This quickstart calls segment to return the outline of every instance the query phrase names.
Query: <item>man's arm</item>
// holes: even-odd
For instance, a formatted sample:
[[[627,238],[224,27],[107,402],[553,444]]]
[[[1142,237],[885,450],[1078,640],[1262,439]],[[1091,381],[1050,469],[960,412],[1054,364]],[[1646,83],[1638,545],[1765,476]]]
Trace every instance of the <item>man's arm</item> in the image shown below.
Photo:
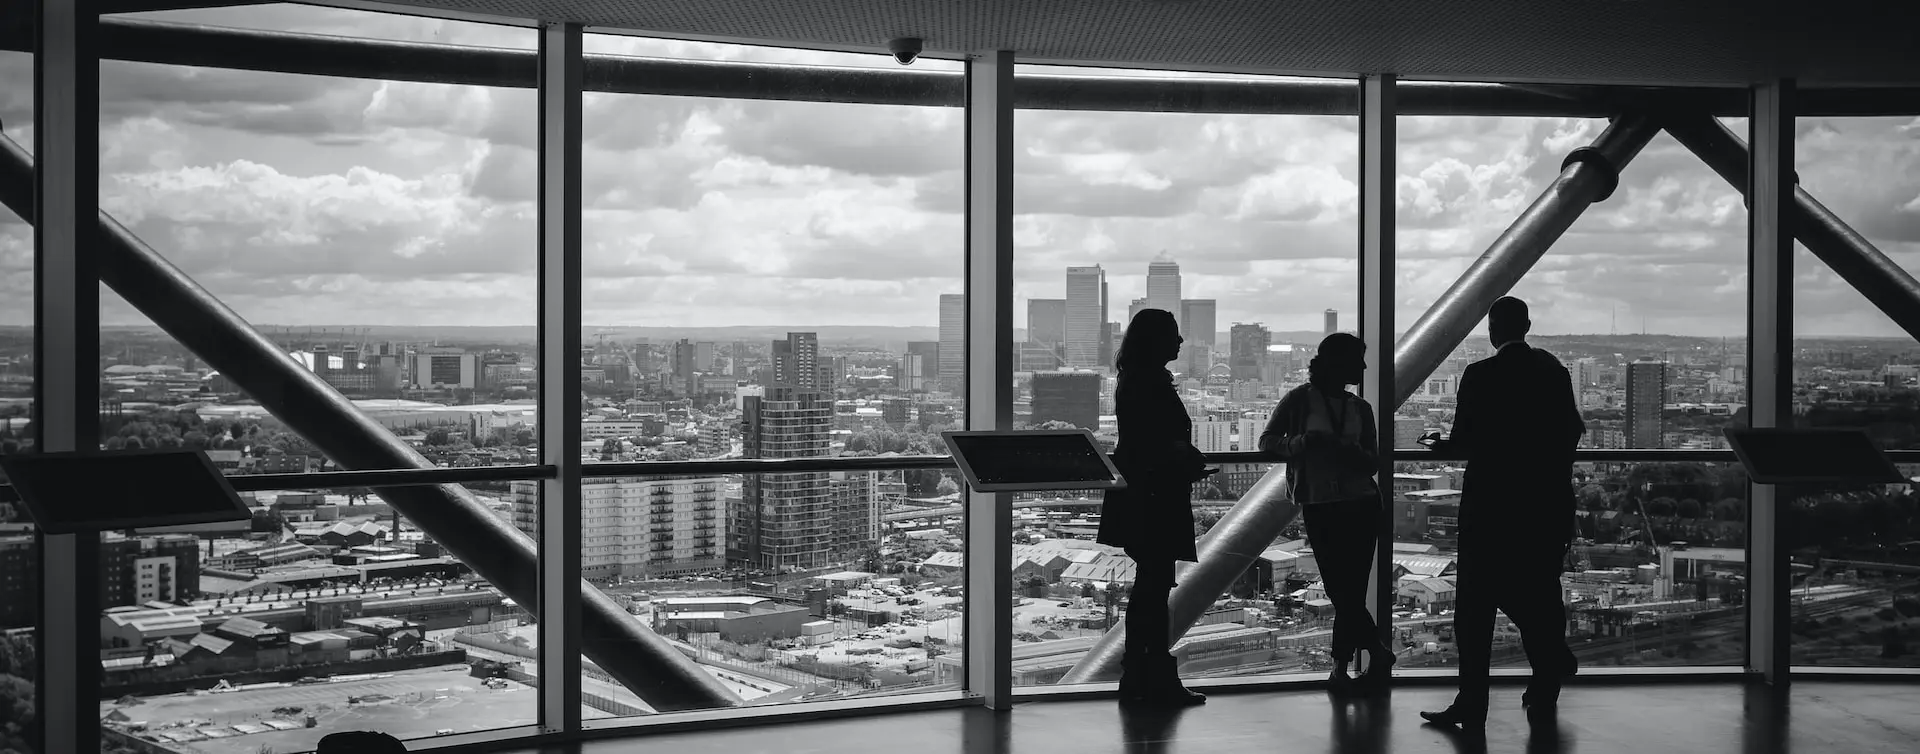
[[[1560,398],[1556,399],[1564,408],[1558,410],[1564,417],[1566,447],[1577,448],[1580,440],[1585,432],[1584,421],[1578,403],[1578,396],[1573,390],[1571,372],[1556,359],[1553,363],[1557,368]]]
[[[1454,419],[1450,435],[1446,438],[1433,443],[1431,447],[1434,451],[1449,454],[1466,455],[1470,453],[1477,436],[1478,413],[1479,409],[1473,388],[1478,383],[1473,378],[1476,365],[1470,365],[1463,373],[1460,386],[1457,392]]]

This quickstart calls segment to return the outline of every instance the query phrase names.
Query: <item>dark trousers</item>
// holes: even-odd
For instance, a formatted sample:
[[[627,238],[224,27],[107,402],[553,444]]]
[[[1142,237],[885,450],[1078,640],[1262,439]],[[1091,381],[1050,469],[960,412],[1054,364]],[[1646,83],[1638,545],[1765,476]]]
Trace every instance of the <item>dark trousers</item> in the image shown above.
[[[1454,625],[1460,661],[1460,690],[1456,705],[1484,710],[1488,700],[1492,641],[1496,610],[1505,613],[1519,633],[1535,678],[1557,679],[1573,671],[1576,661],[1566,641],[1566,612],[1562,599],[1560,578],[1566,547],[1555,541],[1540,542],[1537,534],[1530,543],[1523,533],[1512,536],[1491,536],[1479,541],[1462,540],[1458,563]]]
[[[1336,662],[1345,663],[1360,649],[1384,649],[1367,602],[1367,594],[1381,523],[1382,510],[1378,498],[1369,497],[1343,501],[1302,505],[1309,542],[1326,592],[1336,612],[1332,640],[1332,655]]]
[[[1125,654],[1132,657],[1151,658],[1165,656],[1170,649],[1170,614],[1169,597],[1174,584],[1174,560],[1150,557],[1145,559],[1135,558],[1137,567],[1135,581],[1128,597],[1128,607],[1125,615],[1126,637]]]

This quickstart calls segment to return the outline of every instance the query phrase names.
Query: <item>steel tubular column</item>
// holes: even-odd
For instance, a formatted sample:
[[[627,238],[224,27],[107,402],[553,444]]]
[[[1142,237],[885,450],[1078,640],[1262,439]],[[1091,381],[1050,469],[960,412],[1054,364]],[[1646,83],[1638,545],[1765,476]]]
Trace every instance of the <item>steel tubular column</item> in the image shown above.
[[[539,613],[540,727],[547,732],[578,731],[581,717],[581,525],[581,406],[582,175],[582,28],[576,24],[551,24],[540,29],[539,68],[539,271],[540,427],[542,464],[556,467],[556,476],[539,482]]]
[[[25,203],[8,202],[15,213],[35,224],[35,446],[49,452],[94,450],[99,447],[97,244],[93,243],[98,192],[98,105],[97,10],[92,0],[42,0],[38,13],[34,90],[38,170],[22,164],[6,182],[26,191]],[[99,655],[99,534],[39,535],[40,621],[38,637],[39,691],[36,704],[46,752],[99,751],[98,694],[101,682]]]
[[[1009,430],[1013,428],[1012,376],[1015,352],[1013,336],[1013,88],[1014,59],[1012,51],[993,51],[968,59],[966,71],[966,222],[965,259],[966,427],[970,430]],[[964,650],[966,691],[997,711],[1009,709],[1013,702],[1011,683],[1012,512],[1010,494],[968,491],[965,512],[965,582],[967,586]]]
[[[1293,520],[1299,511],[1286,492],[1284,473],[1278,466],[1260,479],[1197,543],[1197,563],[1183,564],[1176,577],[1177,585],[1170,597],[1170,640],[1177,642],[1235,580],[1242,576],[1287,524]],[[1112,627],[1060,681],[1061,685],[1117,680],[1124,649],[1125,625]]]
[[[299,366],[230,309],[103,211],[93,225],[98,278],[183,345],[228,377],[276,417],[343,466],[354,469],[432,467],[425,457],[368,417],[314,373]],[[461,485],[386,487],[375,492],[519,605],[539,605],[538,555],[530,539],[499,518]],[[583,649],[593,661],[661,711],[730,706],[740,702],[734,694],[596,589],[582,588]],[[17,144],[0,136],[0,199],[24,215],[32,201],[26,191],[35,162]]]
[[[1750,123],[1753,139],[1749,221],[1750,239],[1748,318],[1749,400],[1751,423],[1753,427],[1789,427],[1792,422],[1791,391],[1793,244],[1788,217],[1795,195],[1793,184],[1794,148],[1793,82],[1780,81],[1754,88]],[[1776,485],[1752,484],[1751,489],[1749,549],[1748,667],[1772,684],[1783,685],[1788,681],[1790,658],[1789,603],[1790,578],[1786,552],[1781,542],[1784,501]]]
[[[1660,128],[1652,118],[1631,113],[1615,119],[1590,146],[1576,150],[1565,161],[1560,175],[1400,339],[1394,353],[1396,388],[1391,401],[1383,401],[1375,407],[1384,414],[1396,410],[1471,332],[1493,302],[1509,292],[1589,205],[1606,199],[1617,185],[1618,175]]]
[[[1920,282],[1803,189],[1794,184],[1790,202],[1783,206],[1783,217],[1793,237],[1915,339],[1920,339]],[[1747,195],[1752,204],[1749,181],[1751,155],[1741,139],[1710,115],[1673,117],[1663,124],[1667,131],[1728,182]]]
[[[1397,82],[1392,75],[1369,75],[1361,81],[1359,190],[1360,194],[1360,336],[1368,344],[1367,367],[1360,393],[1375,406],[1379,455],[1377,473],[1380,483],[1382,510],[1390,510],[1393,470],[1394,408],[1399,403],[1392,393],[1396,365],[1386,344],[1393,344],[1396,265],[1395,227],[1396,169],[1396,104]],[[1392,623],[1381,618],[1390,614],[1395,591],[1382,577],[1391,572],[1392,518],[1382,513],[1369,600],[1383,640],[1391,641]]]

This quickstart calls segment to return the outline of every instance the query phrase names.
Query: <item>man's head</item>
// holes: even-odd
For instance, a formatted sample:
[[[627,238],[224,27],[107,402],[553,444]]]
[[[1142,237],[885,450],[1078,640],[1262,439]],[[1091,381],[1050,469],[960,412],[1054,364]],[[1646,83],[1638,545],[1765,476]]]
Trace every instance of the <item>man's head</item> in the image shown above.
[[[1520,299],[1510,296],[1499,299],[1493,303],[1488,312],[1488,332],[1490,339],[1496,347],[1512,341],[1523,339],[1529,331],[1531,324],[1526,303]]]

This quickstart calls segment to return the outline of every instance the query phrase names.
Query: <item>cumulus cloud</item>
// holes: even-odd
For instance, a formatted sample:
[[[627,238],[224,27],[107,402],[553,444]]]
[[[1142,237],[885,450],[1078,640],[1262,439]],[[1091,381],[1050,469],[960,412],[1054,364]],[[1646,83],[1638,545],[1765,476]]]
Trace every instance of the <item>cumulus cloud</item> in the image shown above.
[[[261,323],[533,324],[538,162],[534,92],[104,62],[101,135],[103,206],[244,315]],[[586,320],[599,325],[935,324],[938,294],[961,290],[964,129],[959,109],[588,94],[584,122]],[[1109,272],[1114,320],[1143,292],[1146,262],[1165,251],[1182,263],[1186,297],[1218,299],[1221,323],[1261,321],[1276,329],[1318,329],[1321,309],[1336,308],[1351,322],[1358,298],[1358,140],[1354,118],[1019,111],[1015,122],[1016,298],[1060,297],[1067,265],[1102,264]],[[1659,136],[1626,168],[1614,196],[1587,209],[1519,284],[1544,332],[1658,331],[1727,336],[1744,332],[1745,209],[1737,192],[1670,138]],[[1592,141],[1607,125],[1596,119],[1407,117],[1398,122],[1396,319],[1410,326],[1557,177],[1566,152]],[[1803,185],[1901,263],[1920,263],[1920,120],[1900,119],[1805,120],[1798,131]],[[150,18],[274,30],[532,49],[535,31],[329,8],[280,5],[154,13]],[[589,53],[900,69],[884,56],[594,35],[586,39]],[[1797,325],[1803,332],[1896,332],[1854,292],[1809,256],[1796,267]],[[0,221],[0,321],[25,321],[20,292],[30,288],[30,228]],[[10,137],[23,139],[31,93],[0,85],[0,119]],[[26,70],[23,55],[0,54],[0,75]],[[107,321],[139,322],[137,314],[110,300]],[[922,61],[915,69],[957,70],[949,61]]]

